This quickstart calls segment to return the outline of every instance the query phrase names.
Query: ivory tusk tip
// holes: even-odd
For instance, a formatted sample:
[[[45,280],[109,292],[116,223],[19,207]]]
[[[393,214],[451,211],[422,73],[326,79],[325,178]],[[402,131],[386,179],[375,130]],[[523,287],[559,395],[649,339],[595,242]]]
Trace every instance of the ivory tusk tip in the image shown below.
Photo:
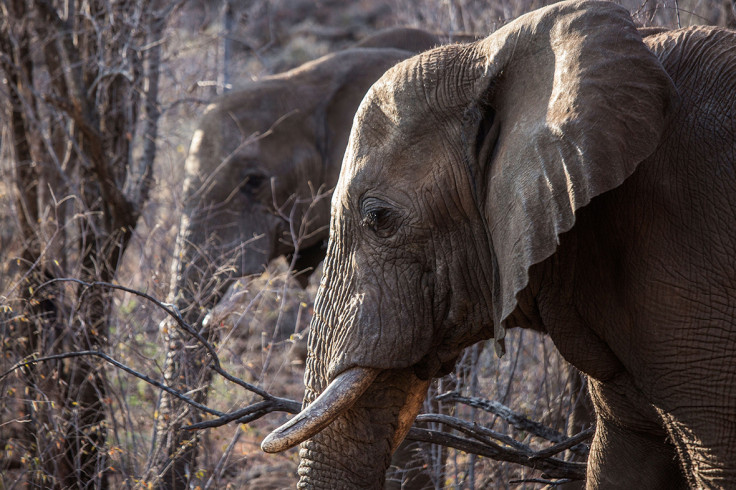
[[[284,451],[293,447],[309,438],[311,433],[305,432],[302,427],[305,417],[303,412],[298,414],[293,418],[274,430],[267,436],[264,439],[261,444],[261,449],[267,453],[276,453]]]
[[[269,453],[276,453],[281,452],[293,446],[294,445],[289,445],[287,440],[285,440],[279,436],[278,431],[274,431],[264,438],[261,444],[261,448],[264,452]]]

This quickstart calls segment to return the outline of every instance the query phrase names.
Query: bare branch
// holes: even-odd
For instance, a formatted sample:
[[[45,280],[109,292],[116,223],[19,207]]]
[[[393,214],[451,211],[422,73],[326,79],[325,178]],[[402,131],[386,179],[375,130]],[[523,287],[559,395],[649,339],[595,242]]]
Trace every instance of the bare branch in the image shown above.
[[[552,480],[536,478],[531,478],[529,479],[525,479],[511,480],[507,483],[512,484],[518,484],[533,483],[545,485],[555,487],[575,481],[569,478],[563,478],[556,480]]]
[[[447,433],[414,427],[412,427],[406,438],[410,440],[442,445],[460,450],[470,454],[475,454],[496,460],[511,462],[542,471],[545,478],[568,478],[572,480],[585,480],[586,463],[569,462],[553,458],[536,458],[534,454],[529,454],[513,449],[501,447],[497,445],[489,445]]]
[[[98,357],[132,375],[141,379],[154,386],[167,392],[189,404],[203,411],[214,415],[221,416],[225,415],[224,413],[200,404],[183,394],[131,368],[119,362],[102,352],[98,351],[77,351],[58,354],[20,362],[16,364],[0,376],[0,381],[13,372],[21,368],[35,365],[39,363],[62,359],[89,356]]]
[[[465,397],[456,392],[450,392],[437,396],[437,400],[461,403],[473,407],[478,408],[498,416],[513,426],[518,430],[528,432],[534,435],[553,442],[559,443],[567,439],[564,435],[526,417],[515,412],[508,407],[498,402],[490,400],[474,397]]]
[[[538,422],[531,420],[524,416],[515,412],[508,407],[498,402],[490,400],[474,397],[465,397],[456,392],[450,392],[438,396],[437,400],[444,401],[456,402],[478,408],[498,416],[513,426],[518,430],[527,432],[552,442],[559,443],[567,442],[568,438],[564,435]],[[569,449],[579,455],[587,456],[588,452],[588,448],[583,446],[574,446],[564,449]]]
[[[277,411],[295,414],[301,410],[301,404],[296,401],[277,397],[267,394],[268,399],[249,406],[231,413],[225,413],[199,403],[178,391],[135,370],[100,351],[77,351],[57,354],[24,361],[17,363],[8,370],[0,375],[0,381],[20,368],[32,366],[42,362],[87,356],[99,357],[116,367],[178,398],[188,404],[204,412],[217,416],[219,418],[208,421],[183,427],[182,430],[198,430],[222,426],[233,421],[237,423],[246,423],[256,420],[269,413]]]
[[[271,412],[283,412],[295,414],[299,413],[301,409],[301,403],[287,399],[274,397],[271,399],[256,403],[244,408],[222,416],[217,419],[207,421],[182,427],[183,430],[197,430],[222,426],[233,421],[240,424],[248,423],[258,419]]]
[[[142,297],[150,301],[162,309],[174,319],[181,328],[191,335],[205,347],[213,364],[212,369],[226,379],[258,395],[267,400],[277,401],[279,399],[260,388],[232,375],[224,370],[221,366],[219,358],[214,347],[186,322],[183,319],[177,310],[149,295],[143,292],[139,291],[123,286],[101,281],[87,282],[73,278],[55,278],[40,285],[36,290],[40,290],[46,286],[56,282],[73,282],[88,287],[102,287],[120,290]]]
[[[530,453],[534,451],[526,445],[515,440],[507,435],[496,432],[475,423],[468,422],[452,416],[441,414],[420,414],[416,419],[415,423],[429,423],[433,422],[440,423],[464,433],[485,444],[497,446],[496,444],[488,440],[488,437],[495,439],[512,448]]]
[[[535,458],[545,458],[559,453],[565,450],[571,449],[575,446],[591,438],[595,432],[595,428],[589,428],[565,440],[546,449],[535,452]]]

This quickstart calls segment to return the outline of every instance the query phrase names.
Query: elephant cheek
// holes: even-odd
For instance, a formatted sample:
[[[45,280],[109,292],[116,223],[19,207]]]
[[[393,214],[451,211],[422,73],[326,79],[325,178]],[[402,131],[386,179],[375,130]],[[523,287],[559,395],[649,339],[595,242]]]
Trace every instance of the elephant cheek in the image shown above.
[[[330,351],[328,359],[328,374],[330,378],[353,366],[358,366],[383,370],[399,370],[414,366],[423,359],[432,348],[434,337],[432,306],[428,298],[421,293],[413,294],[419,289],[412,287],[399,287],[403,296],[398,300],[394,300],[382,291],[376,291],[372,284],[360,286],[361,294],[356,294],[341,308],[335,311],[336,323],[340,327],[330,339]],[[402,291],[411,291],[410,295]]]

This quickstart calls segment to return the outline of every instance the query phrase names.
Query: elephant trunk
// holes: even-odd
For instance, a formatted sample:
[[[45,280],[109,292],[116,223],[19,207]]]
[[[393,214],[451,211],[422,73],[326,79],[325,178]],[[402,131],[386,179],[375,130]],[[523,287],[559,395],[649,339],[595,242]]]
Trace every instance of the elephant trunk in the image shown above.
[[[303,443],[300,450],[299,483],[298,488],[324,489],[341,488],[364,488],[379,489],[384,487],[386,471],[391,463],[391,456],[403,439],[417,414],[426,395],[427,383],[418,380],[405,370],[400,372],[387,371],[379,374],[372,383],[350,408],[343,411],[325,428]],[[305,410],[308,414],[311,404]]]
[[[250,220],[248,226],[239,226],[223,205],[192,197],[193,191],[188,187],[199,188],[202,184],[190,176],[185,191],[188,195],[177,238],[168,297],[167,301],[177,307],[184,321],[211,343],[217,342],[219,332],[216,326],[204,323],[205,316],[218,302],[235,277],[262,272],[270,253],[272,241],[260,238],[254,239],[255,230],[264,229],[256,219]],[[167,393],[163,393],[156,425],[156,439],[161,443],[151,467],[151,474],[163,475],[162,481],[171,482],[171,488],[185,488],[197,458],[197,446],[186,431],[179,430],[182,426],[200,422],[201,415]],[[205,347],[177,326],[172,317],[166,317],[159,325],[168,347],[163,374],[168,384],[182,392],[193,391],[192,397],[199,403],[206,403],[207,390],[200,388],[209,386],[212,371],[205,368],[210,359]]]
[[[257,214],[245,224],[233,222],[233,218],[225,215],[226,211],[220,209],[218,205],[197,203],[197,206],[186,210],[182,217],[175,250],[175,258],[172,268],[172,280],[169,291],[169,302],[176,304],[182,312],[186,320],[192,324],[200,322],[204,314],[216,305],[234,279],[239,277],[262,274],[273,252],[272,239],[257,230],[268,229]]]
[[[303,444],[300,451],[299,482],[296,488],[305,489],[324,489],[351,488],[380,489],[384,487],[385,472],[390,463],[390,454],[384,444],[370,445],[360,444],[357,440],[366,432],[359,427],[351,427],[356,422],[349,417],[340,421],[339,425],[331,426],[316,437]]]
[[[384,488],[385,473],[391,462],[391,455],[403,439],[422,405],[429,382],[417,379],[411,368],[399,369],[380,369],[356,366],[335,369],[331,364],[337,356],[332,351],[336,336],[347,326],[345,317],[335,313],[341,311],[340,302],[326,301],[334,290],[329,287],[331,270],[329,259],[325,270],[326,280],[321,288],[310,330],[309,348],[305,376],[306,391],[303,411],[289,422],[269,435],[262,444],[263,449],[269,452],[282,450],[304,441],[300,449],[299,488]]]
[[[185,214],[181,217],[180,228],[175,247],[175,258],[172,266],[171,283],[169,291],[169,302],[177,305],[182,312],[185,319],[191,323],[196,322],[201,319],[198,310],[194,305],[207,305],[216,303],[214,298],[207,298],[203,296],[209,290],[202,283],[203,278],[211,271],[207,271],[205,253],[206,247],[204,233],[199,233],[195,227],[196,217]]]

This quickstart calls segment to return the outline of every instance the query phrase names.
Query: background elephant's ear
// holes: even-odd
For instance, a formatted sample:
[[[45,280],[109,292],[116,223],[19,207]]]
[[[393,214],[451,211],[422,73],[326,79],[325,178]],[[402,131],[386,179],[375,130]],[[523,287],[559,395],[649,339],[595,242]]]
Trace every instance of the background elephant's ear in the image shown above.
[[[343,51],[332,56],[326,62],[327,69],[323,73],[328,82],[323,84],[321,107],[316,111],[319,143],[325,165],[325,182],[332,186],[336,184],[343,157],[356,111],[367,91],[388,69],[401,61],[414,55],[412,51],[390,48],[356,48]]]
[[[470,125],[476,133],[467,139],[475,142],[475,160],[484,179],[484,213],[488,223],[497,270],[494,292],[494,310],[497,340],[504,337],[504,321],[516,306],[516,295],[528,285],[528,268],[553,255],[559,242],[558,236],[574,227],[575,211],[588,204],[593,197],[619,186],[658,146],[677,95],[671,80],[657,59],[646,47],[626,10],[609,2],[562,2],[519,18],[477,45],[480,73],[470,114],[476,114],[477,124]],[[495,138],[493,145],[488,145],[488,138]]]

